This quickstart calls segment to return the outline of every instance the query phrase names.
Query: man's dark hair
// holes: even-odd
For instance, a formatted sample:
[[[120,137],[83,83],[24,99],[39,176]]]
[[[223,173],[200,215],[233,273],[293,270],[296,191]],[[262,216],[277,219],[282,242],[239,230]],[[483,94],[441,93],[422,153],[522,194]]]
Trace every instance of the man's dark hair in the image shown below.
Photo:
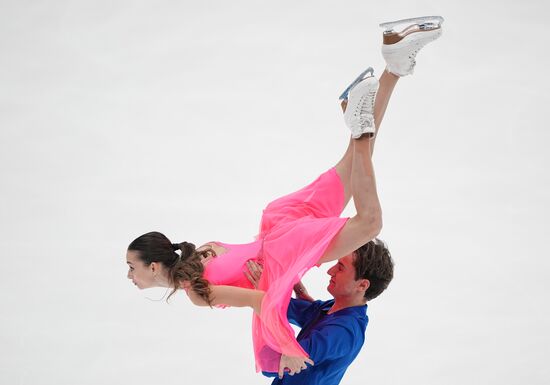
[[[357,249],[354,254],[353,265],[356,271],[355,280],[364,279],[368,279],[370,283],[369,287],[366,291],[364,297],[367,301],[378,296],[387,288],[393,277],[393,269],[394,265],[389,251],[384,242],[376,238]]]

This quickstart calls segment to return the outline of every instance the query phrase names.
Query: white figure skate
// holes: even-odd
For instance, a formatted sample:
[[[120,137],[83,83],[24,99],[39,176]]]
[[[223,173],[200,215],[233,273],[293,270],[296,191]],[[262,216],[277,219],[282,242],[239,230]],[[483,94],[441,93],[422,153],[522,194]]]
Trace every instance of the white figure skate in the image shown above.
[[[358,139],[364,134],[375,134],[374,109],[375,99],[379,84],[378,80],[372,75],[361,80],[349,90],[349,97],[344,115],[344,119],[346,124],[350,130],[353,138]]]
[[[387,64],[386,70],[398,76],[405,76],[413,73],[416,62],[415,58],[420,49],[424,46],[440,37],[442,33],[442,24],[444,20],[442,16],[428,16],[415,18],[399,20],[380,24],[385,29],[383,36],[382,54]],[[394,31],[394,27],[405,24],[406,28],[399,32]]]

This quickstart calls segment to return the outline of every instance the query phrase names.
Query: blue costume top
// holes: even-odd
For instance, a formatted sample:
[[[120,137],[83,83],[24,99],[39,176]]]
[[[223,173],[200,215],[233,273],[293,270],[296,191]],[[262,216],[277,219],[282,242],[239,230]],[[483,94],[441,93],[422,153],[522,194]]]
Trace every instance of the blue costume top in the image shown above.
[[[310,356],[315,364],[292,376],[285,374],[283,379],[275,379],[271,385],[293,384],[324,385],[334,385],[339,383],[348,367],[358,354],[364,342],[368,316],[366,315],[367,305],[344,308],[331,314],[327,314],[335,300],[311,302],[292,298],[287,311],[288,320],[302,329],[297,337],[297,341]],[[276,374],[264,372],[265,376],[276,376]]]

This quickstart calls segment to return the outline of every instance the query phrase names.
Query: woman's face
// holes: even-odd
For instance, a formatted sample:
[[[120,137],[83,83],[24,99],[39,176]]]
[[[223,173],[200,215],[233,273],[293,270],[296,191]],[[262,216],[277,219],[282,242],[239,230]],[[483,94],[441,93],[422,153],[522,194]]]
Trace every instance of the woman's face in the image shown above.
[[[154,271],[153,264],[147,266],[144,262],[140,260],[138,251],[129,250],[126,255],[127,263],[129,267],[127,278],[131,280],[139,289],[151,288],[157,286],[156,281],[154,275]]]

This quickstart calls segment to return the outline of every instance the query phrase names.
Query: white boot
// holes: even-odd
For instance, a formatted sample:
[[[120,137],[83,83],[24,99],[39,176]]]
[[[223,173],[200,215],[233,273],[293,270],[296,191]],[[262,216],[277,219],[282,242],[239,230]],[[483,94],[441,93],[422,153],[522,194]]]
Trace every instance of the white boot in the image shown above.
[[[380,82],[373,76],[369,76],[358,83],[349,91],[348,100],[344,116],[345,123],[349,128],[354,139],[360,138],[364,133],[375,133],[374,110],[374,104],[377,90]]]
[[[398,76],[404,76],[412,74],[416,63],[415,59],[417,54],[422,47],[440,37],[442,33],[442,24],[444,20],[441,16],[431,16],[400,20],[393,22],[383,23],[379,25],[386,28],[383,35],[382,54],[387,64],[386,70]],[[408,25],[405,29],[400,32],[395,32],[392,28],[398,25]]]

